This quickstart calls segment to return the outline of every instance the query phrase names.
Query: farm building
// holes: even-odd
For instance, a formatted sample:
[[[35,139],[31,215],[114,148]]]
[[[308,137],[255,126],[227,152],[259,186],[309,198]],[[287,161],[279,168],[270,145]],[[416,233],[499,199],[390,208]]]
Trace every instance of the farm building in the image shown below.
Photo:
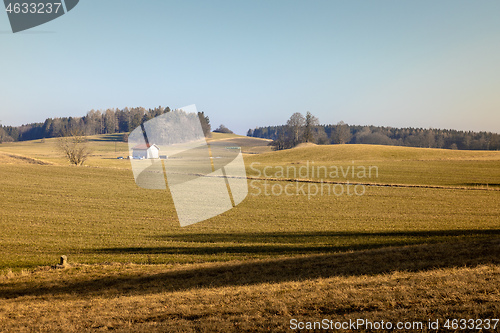
[[[158,159],[159,157],[159,148],[157,145],[153,144],[152,145],[146,144],[140,144],[132,148],[132,157],[136,159]]]

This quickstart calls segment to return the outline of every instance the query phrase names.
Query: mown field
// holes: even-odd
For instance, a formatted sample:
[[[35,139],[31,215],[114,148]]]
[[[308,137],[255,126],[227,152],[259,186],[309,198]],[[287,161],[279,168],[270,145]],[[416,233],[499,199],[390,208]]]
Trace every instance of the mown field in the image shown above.
[[[90,330],[157,331],[284,331],[290,319],[355,318],[423,320],[468,315],[482,318],[500,316],[500,152],[483,152],[354,145],[305,147],[281,152],[267,152],[266,143],[240,137],[217,134],[212,140],[227,140],[244,148],[250,187],[248,197],[238,206],[220,216],[183,228],[179,226],[169,191],[140,189],[136,186],[127,160],[117,160],[116,156],[127,156],[127,146],[118,135],[91,138],[94,155],[83,168],[70,166],[60,156],[53,139],[0,145],[0,243],[2,247],[0,285],[0,330],[20,329],[73,331]],[[330,167],[377,166],[378,177],[360,179],[347,174],[337,178],[309,174],[298,183],[275,174],[281,168],[311,167]],[[311,193],[320,181],[336,184],[345,191],[343,195]],[[355,189],[346,181],[385,186],[364,186],[364,195],[347,195]],[[64,253],[73,267],[62,270],[50,269]],[[287,187],[295,194],[276,193]]]

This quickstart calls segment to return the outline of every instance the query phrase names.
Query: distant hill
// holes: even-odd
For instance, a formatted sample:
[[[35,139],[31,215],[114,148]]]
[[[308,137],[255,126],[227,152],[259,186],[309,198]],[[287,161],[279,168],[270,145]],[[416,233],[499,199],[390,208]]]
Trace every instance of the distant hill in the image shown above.
[[[500,153],[496,151],[465,151],[449,150],[426,148],[404,147],[362,144],[342,145],[324,145],[300,144],[303,146],[290,149],[263,154],[256,157],[258,161],[264,163],[289,163],[295,161],[313,161],[317,163],[325,162],[330,163],[336,161],[410,161],[421,161],[440,160],[444,161],[459,160],[496,160],[500,161]]]

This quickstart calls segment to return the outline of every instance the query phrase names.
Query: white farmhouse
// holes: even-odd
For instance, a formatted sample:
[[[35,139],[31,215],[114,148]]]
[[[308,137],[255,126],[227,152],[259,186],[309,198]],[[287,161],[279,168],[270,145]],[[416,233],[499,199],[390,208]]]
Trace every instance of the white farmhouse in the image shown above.
[[[140,144],[132,148],[132,157],[135,159],[158,159],[159,157],[159,147],[155,144],[150,145],[148,144]]]

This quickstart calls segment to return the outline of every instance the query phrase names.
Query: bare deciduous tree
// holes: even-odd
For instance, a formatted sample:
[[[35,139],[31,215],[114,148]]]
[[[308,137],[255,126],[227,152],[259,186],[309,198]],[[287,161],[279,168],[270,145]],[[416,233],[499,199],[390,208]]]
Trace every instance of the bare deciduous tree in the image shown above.
[[[305,120],[304,116],[300,113],[296,111],[290,118],[287,122],[286,127],[287,125],[289,135],[290,135],[291,146],[293,147],[300,143],[301,143],[303,129],[305,125]]]
[[[330,142],[330,140],[328,136],[325,131],[325,128],[323,127],[318,126],[316,129],[316,131],[314,134],[315,140],[317,144],[329,144]]]
[[[292,148],[291,144],[291,140],[287,140],[285,133],[282,129],[280,129],[277,134],[277,135],[276,139],[269,143],[270,146],[273,146],[273,150],[281,150],[285,149]]]
[[[349,128],[347,124],[342,121],[341,121],[336,124],[335,132],[334,143],[340,144],[344,144],[348,142],[351,138],[351,133]]]
[[[219,133],[233,134],[233,131],[232,131],[225,126],[226,125],[221,124],[218,128],[213,131]]]
[[[88,158],[92,152],[88,145],[88,139],[82,132],[76,131],[77,132],[72,132],[67,136],[65,136],[58,138],[58,147],[61,152],[63,152],[71,164],[77,165],[82,165]]]

